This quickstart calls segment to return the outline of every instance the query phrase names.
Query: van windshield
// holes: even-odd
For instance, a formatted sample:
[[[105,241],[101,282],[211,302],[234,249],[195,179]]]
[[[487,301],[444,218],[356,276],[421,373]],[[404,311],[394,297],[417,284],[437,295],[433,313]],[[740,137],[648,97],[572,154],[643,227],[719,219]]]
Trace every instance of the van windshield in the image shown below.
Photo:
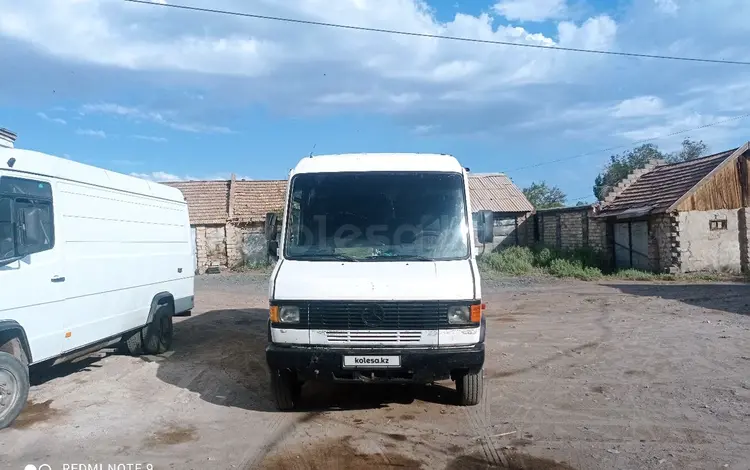
[[[355,173],[354,172],[301,174],[293,177],[291,184],[291,204],[288,215],[284,255],[289,259],[321,260],[336,259],[353,261],[386,260],[442,260],[467,258],[469,254],[469,236],[463,176],[457,173],[379,172]]]

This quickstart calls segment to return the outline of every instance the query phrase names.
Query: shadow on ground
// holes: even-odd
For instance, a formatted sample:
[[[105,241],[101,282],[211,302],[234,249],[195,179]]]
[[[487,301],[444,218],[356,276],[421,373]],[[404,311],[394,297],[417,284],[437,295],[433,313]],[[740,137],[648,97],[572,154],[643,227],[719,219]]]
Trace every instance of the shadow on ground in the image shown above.
[[[620,290],[622,293],[636,296],[655,297],[679,301],[686,304],[708,309],[718,310],[741,315],[750,315],[750,284],[651,284],[607,283],[602,285]]]
[[[46,364],[40,364],[30,367],[29,374],[29,378],[31,386],[37,386],[60,377],[76,374],[83,374],[89,372],[93,369],[103,367],[98,362],[113,352],[106,350],[102,350],[91,355],[83,357],[74,361],[53,366]]]
[[[267,344],[267,309],[237,309],[212,311],[175,322],[173,350],[161,357],[147,356],[143,359],[158,363],[157,377],[164,382],[198,393],[204,401],[220,405],[269,412],[276,411],[270,392],[269,376],[265,358],[265,348]],[[417,399],[430,402],[447,404],[455,401],[455,390],[438,385],[419,387],[411,387],[400,385],[376,385],[305,383],[299,410],[308,412],[381,408],[393,403],[409,404]]]

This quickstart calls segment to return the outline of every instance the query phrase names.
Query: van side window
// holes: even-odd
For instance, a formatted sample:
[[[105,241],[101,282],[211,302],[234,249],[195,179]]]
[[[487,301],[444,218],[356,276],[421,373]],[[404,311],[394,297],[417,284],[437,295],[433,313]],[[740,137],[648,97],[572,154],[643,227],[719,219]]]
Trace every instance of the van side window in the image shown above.
[[[24,256],[52,249],[54,245],[54,232],[52,191],[50,183],[22,178],[8,177],[1,177],[0,182],[0,260],[11,258],[15,256]]]
[[[12,218],[12,199],[8,197],[4,197],[0,196],[0,259],[5,259],[15,257],[15,241]]]
[[[16,202],[16,212],[18,228],[17,248],[18,254],[24,256],[30,254],[48,250],[53,247],[52,214],[52,205],[48,202],[19,199]]]

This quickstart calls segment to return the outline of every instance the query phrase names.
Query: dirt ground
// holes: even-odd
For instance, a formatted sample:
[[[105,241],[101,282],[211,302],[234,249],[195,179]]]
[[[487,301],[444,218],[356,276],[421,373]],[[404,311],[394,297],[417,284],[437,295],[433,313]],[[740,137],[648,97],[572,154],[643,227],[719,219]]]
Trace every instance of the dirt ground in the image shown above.
[[[163,357],[134,358],[103,351],[76,363],[44,371],[34,370],[30,404],[12,428],[0,432],[0,467],[15,469],[47,463],[53,469],[130,464],[156,469],[429,469],[468,470],[488,468],[533,469],[750,469],[750,286],[735,284],[658,284],[503,280],[484,281],[488,323],[485,400],[478,407],[453,407],[452,383],[409,390],[401,387],[304,385],[304,409],[294,413],[279,413],[273,410],[264,359],[267,310],[265,279],[254,274],[202,277],[196,281],[197,307],[192,317],[177,320],[174,350]]]

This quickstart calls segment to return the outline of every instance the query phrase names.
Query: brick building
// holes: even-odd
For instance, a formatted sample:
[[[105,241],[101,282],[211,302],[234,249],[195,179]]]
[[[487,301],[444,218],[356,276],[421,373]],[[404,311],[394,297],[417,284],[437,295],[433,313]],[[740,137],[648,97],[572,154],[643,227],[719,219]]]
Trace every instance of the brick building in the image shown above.
[[[188,204],[196,257],[196,272],[203,273],[209,267],[223,268],[227,267],[234,268],[259,261],[265,257],[266,250],[264,225],[267,212],[281,212],[285,200],[286,181],[276,181],[236,180],[233,175],[231,180],[211,181],[190,181],[166,183],[181,190]]]
[[[749,144],[738,148],[685,162],[669,164],[655,161],[632,173],[613,189],[599,205],[539,211],[535,217],[536,239],[550,246],[565,248],[588,246],[601,250],[609,256],[613,267],[620,269],[633,268],[650,271],[678,273],[703,271],[746,272],[750,269],[748,246],[750,194],[750,176],[748,170]]]

